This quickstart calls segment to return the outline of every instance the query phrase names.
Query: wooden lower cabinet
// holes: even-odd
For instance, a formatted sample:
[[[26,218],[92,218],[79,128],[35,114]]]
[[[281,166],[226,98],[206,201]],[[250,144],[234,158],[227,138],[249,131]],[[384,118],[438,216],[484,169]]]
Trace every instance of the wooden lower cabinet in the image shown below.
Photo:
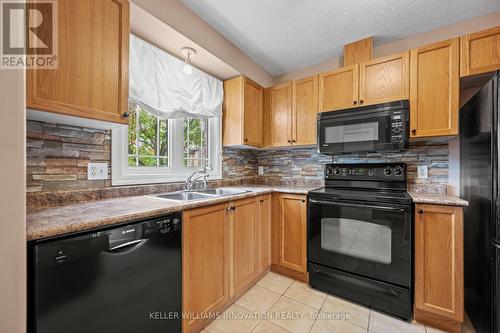
[[[464,270],[463,265],[463,215],[461,207],[439,205],[417,204],[415,208],[415,293],[414,316],[416,320],[452,332],[460,332],[463,321],[464,310],[463,281]]]
[[[202,316],[222,310],[230,299],[229,280],[229,234],[228,221],[229,215],[226,204],[222,204],[185,211],[183,217],[183,312],[189,316]],[[209,319],[188,318],[183,320],[183,332],[198,332],[209,323]]]
[[[257,205],[258,205],[258,211],[256,225],[257,223],[257,268],[258,272],[262,272],[266,271],[270,268],[271,264],[271,227],[272,205],[271,194],[267,194],[259,197]]]
[[[254,278],[258,275],[257,268],[257,252],[256,248],[257,242],[257,227],[256,222],[257,202],[255,197],[252,198],[240,200],[232,204],[230,218],[230,276],[231,286],[230,293],[231,297],[239,297],[251,284]]]
[[[255,284],[270,269],[271,245],[271,194],[217,205],[193,209],[184,212],[183,217],[183,312],[189,316],[183,320],[183,333],[195,333],[199,332],[210,323],[214,316],[206,319],[195,319],[223,311],[239,297]]]
[[[308,281],[307,270],[307,201],[305,195],[287,194],[273,194],[272,248],[273,252],[272,257],[273,260],[272,269],[278,272],[303,281]]]

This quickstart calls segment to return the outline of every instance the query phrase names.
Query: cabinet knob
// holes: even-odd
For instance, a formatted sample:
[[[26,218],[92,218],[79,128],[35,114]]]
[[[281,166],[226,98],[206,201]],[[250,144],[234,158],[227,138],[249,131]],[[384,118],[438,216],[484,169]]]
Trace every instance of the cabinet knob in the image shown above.
[[[128,118],[130,116],[129,112],[125,112],[122,114],[123,118]]]
[[[305,203],[305,199],[302,199],[301,202],[304,203]]]
[[[364,102],[364,100],[362,99],[360,99],[360,104],[363,104]]]
[[[357,100],[354,100],[353,103],[355,106],[357,104]]]
[[[420,209],[416,212],[421,215],[425,212],[421,209]]]
[[[288,143],[291,143],[291,140],[287,140]]]
[[[260,199],[260,203],[263,203],[265,201],[262,199]]]
[[[297,142],[295,141],[297,140],[292,140],[293,143]]]
[[[248,138],[245,138],[244,141],[247,142],[248,140]]]
[[[411,132],[414,136],[415,135],[417,131],[414,127],[412,130],[411,128]]]

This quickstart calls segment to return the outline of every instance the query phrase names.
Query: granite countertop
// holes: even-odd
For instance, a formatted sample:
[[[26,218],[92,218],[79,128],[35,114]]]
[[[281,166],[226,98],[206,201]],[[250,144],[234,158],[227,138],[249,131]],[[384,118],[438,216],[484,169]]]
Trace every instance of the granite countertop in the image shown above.
[[[273,192],[300,194],[305,194],[316,187],[257,186],[223,187],[252,191],[240,194],[190,202],[179,202],[162,199],[154,196],[136,196],[94,201],[68,205],[37,208],[28,212],[27,219],[27,237],[28,241],[93,229],[100,227],[153,217],[189,209],[222,203]]]
[[[418,192],[408,192],[412,198],[414,203],[436,204],[437,205],[461,206],[468,206],[468,201],[462,199],[455,196],[443,194],[424,193]]]

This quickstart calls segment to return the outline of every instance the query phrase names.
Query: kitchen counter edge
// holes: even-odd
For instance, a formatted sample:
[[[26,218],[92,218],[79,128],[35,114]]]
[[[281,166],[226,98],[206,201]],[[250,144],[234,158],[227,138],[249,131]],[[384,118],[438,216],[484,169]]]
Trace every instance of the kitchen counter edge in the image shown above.
[[[308,191],[316,187],[310,187],[242,186],[240,187],[225,187],[252,191],[239,194],[220,197],[204,200],[185,202],[177,202],[158,198],[153,195],[126,197],[87,202],[62,206],[37,208],[27,214],[26,233],[27,241],[42,240],[120,224],[131,222],[195,208],[219,204],[241,199],[253,197],[273,192],[306,195]]]

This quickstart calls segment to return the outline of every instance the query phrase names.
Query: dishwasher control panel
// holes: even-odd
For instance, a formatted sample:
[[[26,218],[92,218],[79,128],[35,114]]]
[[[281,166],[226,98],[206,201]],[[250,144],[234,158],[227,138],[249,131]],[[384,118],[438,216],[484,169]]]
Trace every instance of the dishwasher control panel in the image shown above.
[[[156,223],[158,230],[162,233],[167,233],[173,231],[180,230],[181,228],[181,217],[174,216],[170,216],[156,221]]]

